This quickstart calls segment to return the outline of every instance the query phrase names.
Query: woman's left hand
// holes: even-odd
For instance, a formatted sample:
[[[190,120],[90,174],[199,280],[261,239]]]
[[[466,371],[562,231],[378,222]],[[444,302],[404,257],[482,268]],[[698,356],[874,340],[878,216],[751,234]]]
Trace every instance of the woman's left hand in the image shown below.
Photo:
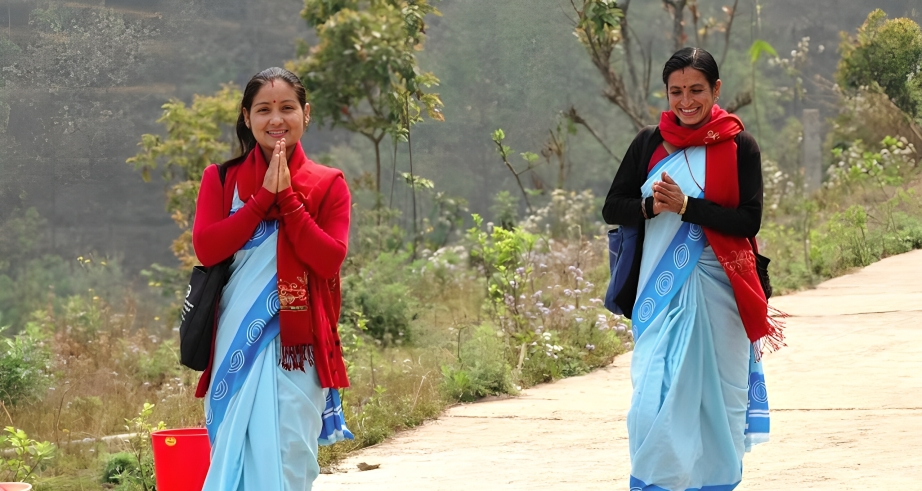
[[[685,201],[685,195],[681,189],[667,173],[663,171],[662,176],[662,181],[655,182],[653,185],[654,209],[654,213],[658,214],[664,211],[670,211],[678,214],[681,210]]]
[[[280,145],[279,175],[278,186],[278,190],[281,191],[290,187],[291,187],[291,178],[290,171],[288,167],[286,144],[285,140],[282,138]]]

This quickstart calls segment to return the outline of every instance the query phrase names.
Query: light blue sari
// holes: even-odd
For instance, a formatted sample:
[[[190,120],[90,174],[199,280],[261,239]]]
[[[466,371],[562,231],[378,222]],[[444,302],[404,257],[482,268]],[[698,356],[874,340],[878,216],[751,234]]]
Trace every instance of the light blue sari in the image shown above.
[[[321,388],[316,369],[285,371],[278,363],[280,350],[276,261],[278,226],[277,221],[262,221],[254,232],[253,236],[235,256],[230,268],[231,274],[220,301],[220,315],[215,348],[214,369],[205,402],[206,425],[212,445],[212,460],[203,491],[260,491],[264,490],[309,491],[320,470],[317,461],[318,444],[330,444],[352,436],[345,425],[338,391]],[[235,192],[232,214],[244,205]]]
[[[755,361],[754,353],[743,326],[729,280],[700,227],[683,221],[678,214],[665,212],[647,221],[637,298],[632,316],[635,345],[632,357],[631,372],[634,391],[627,419],[632,467],[630,479],[630,491],[731,491],[741,482],[743,454],[754,445],[768,440],[768,404],[761,364]],[[705,147],[692,147],[673,153],[655,166],[641,190],[644,197],[652,195],[652,185],[666,171],[688,196],[702,197],[705,180]]]

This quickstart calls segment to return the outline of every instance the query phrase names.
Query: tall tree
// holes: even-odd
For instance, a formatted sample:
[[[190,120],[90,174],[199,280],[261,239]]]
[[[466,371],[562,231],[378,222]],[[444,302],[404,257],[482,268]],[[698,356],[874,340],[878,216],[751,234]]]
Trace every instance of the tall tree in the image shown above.
[[[188,269],[198,263],[192,247],[191,227],[201,179],[205,168],[212,163],[222,162],[231,157],[233,146],[233,126],[238,116],[239,104],[242,94],[238,88],[232,85],[227,85],[212,96],[195,96],[190,107],[175,98],[162,106],[163,112],[158,122],[166,128],[166,136],[143,134],[139,143],[141,150],[126,161],[140,171],[144,181],[150,181],[152,172],[160,168],[161,176],[167,184],[167,210],[182,232],[173,243],[172,251],[184,268]]]
[[[856,36],[849,36],[843,32],[840,47],[842,55],[836,75],[837,80],[841,86],[851,89],[878,84],[896,106],[911,116],[922,119],[922,28],[908,17],[888,20],[884,11],[877,9],[870,13],[863,25],[859,28]]]
[[[397,135],[407,130],[399,115],[407,111],[405,94],[424,109],[430,120],[443,121],[442,102],[438,94],[426,91],[440,82],[433,73],[420,71],[415,53],[423,49],[426,30],[425,17],[430,14],[438,15],[438,11],[425,0],[306,0],[302,16],[316,31],[318,42],[313,47],[303,40],[299,41],[298,58],[289,63],[289,68],[300,76],[309,92],[313,115],[322,123],[343,127],[364,136],[373,144],[375,152],[375,187],[380,196],[381,189],[381,144],[387,134]]]

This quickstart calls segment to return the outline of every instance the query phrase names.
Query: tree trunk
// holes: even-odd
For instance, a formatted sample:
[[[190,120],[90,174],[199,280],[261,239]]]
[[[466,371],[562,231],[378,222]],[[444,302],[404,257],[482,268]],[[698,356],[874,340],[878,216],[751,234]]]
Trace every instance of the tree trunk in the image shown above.
[[[687,4],[687,0],[663,0],[664,4],[673,12],[673,32],[675,48],[675,52],[683,47],[685,43],[684,24],[684,11]]]
[[[375,152],[376,174],[376,192],[379,196],[381,192],[381,167],[380,144],[381,138],[371,138],[374,144]]]

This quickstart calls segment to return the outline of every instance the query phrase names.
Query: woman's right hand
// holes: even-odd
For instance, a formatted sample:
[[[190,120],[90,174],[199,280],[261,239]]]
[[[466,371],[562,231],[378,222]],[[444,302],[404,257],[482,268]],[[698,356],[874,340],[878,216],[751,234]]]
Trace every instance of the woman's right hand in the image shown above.
[[[281,157],[281,153],[285,151],[281,140],[276,143],[268,168],[264,178],[263,187],[265,188],[274,194],[277,194],[279,190],[279,168]]]

